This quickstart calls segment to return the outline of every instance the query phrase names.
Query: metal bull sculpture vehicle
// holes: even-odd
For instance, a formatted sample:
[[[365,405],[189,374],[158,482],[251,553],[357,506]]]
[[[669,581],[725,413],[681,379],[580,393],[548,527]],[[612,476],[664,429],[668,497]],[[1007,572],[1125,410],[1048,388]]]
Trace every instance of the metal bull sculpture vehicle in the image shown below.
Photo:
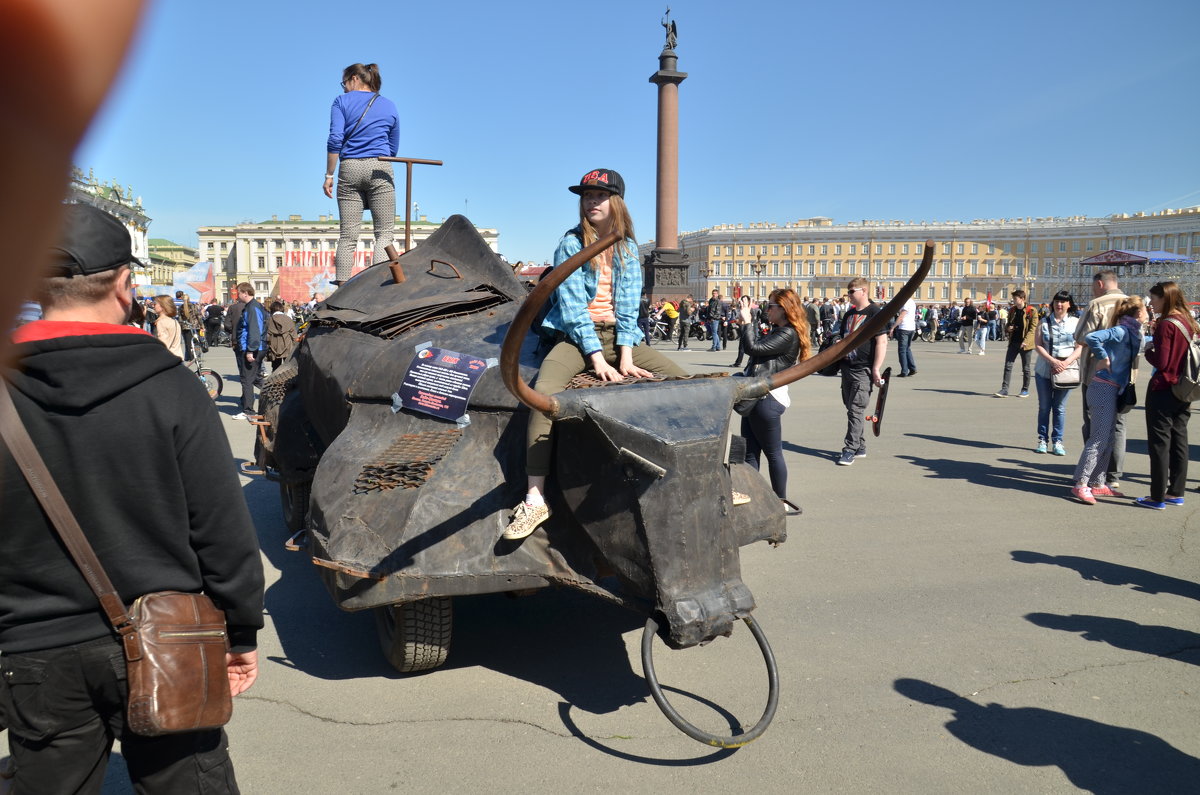
[[[340,287],[322,306],[293,360],[270,377],[263,388],[260,461],[280,482],[285,518],[295,535],[291,548],[306,548],[336,603],[346,610],[374,609],[385,655],[403,672],[440,666],[449,650],[452,597],[570,585],[647,615],[641,654],[653,697],[674,724],[697,740],[728,748],[759,736],[774,715],[779,683],[769,645],[750,613],[756,605],[740,574],[739,547],[762,539],[776,545],[786,539],[784,511],[762,477],[737,456],[739,438],[730,436],[731,407],[738,397],[753,397],[809,374],[878,330],[917,287],[931,264],[932,244],[919,271],[877,319],[831,349],[770,379],[729,378],[723,374],[600,385],[583,375],[565,392],[547,398],[526,385],[538,366],[530,321],[558,283],[616,238],[602,239],[556,269],[529,295],[463,216],[453,216],[422,244],[395,261],[370,267]],[[710,734],[687,724],[667,703],[654,677],[651,643],[656,633],[672,648],[687,648],[729,634],[738,619],[746,621],[765,656],[769,673],[768,704],[756,726],[729,738]],[[393,411],[393,397],[417,348],[424,343],[500,363],[486,371],[470,397],[469,422],[449,422],[407,409]],[[523,496],[526,421],[520,402],[555,419],[555,454],[549,492],[553,517],[528,538],[514,543],[501,538],[511,507]],[[746,505],[732,505],[733,489],[752,496]]]

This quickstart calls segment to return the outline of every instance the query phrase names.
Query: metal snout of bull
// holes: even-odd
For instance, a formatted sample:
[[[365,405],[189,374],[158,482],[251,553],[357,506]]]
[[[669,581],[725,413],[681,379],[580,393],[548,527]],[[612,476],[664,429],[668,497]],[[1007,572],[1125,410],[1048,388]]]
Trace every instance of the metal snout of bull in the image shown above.
[[[687,648],[730,634],[734,623],[755,609],[753,596],[741,579],[738,536],[732,519],[731,474],[727,464],[730,410],[736,389],[735,378],[671,381],[647,389],[644,384],[561,393],[555,427],[558,483],[564,499],[587,534],[631,590],[649,600],[660,620],[660,636],[672,648]],[[739,526],[753,526],[757,536],[780,542],[786,536],[783,512],[769,509],[769,495],[760,492],[760,498],[739,508]]]

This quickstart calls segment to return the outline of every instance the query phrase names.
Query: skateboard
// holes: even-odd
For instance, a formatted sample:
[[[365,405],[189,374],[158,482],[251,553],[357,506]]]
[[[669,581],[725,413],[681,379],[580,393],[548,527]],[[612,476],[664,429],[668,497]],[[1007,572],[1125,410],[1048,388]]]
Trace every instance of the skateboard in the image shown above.
[[[886,399],[891,378],[892,369],[890,366],[885,369],[881,375],[882,384],[878,387],[878,391],[874,413],[873,415],[868,415],[864,418],[872,423],[873,433],[877,438],[880,434],[880,430],[883,417]]]

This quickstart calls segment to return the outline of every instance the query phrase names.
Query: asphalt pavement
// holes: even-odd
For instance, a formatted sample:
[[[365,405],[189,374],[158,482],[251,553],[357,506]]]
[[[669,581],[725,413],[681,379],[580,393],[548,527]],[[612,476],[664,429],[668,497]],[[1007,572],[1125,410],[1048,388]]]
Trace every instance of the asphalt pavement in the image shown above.
[[[546,590],[520,599],[492,596],[457,599],[454,647],[444,668],[412,677],[392,672],[379,651],[372,615],[336,609],[304,554],[287,552],[276,484],[244,476],[244,493],[258,527],[267,577],[267,627],[260,637],[261,673],[254,688],[237,699],[229,733],[239,780],[244,793],[437,791],[456,792],[1040,792],[1195,792],[1200,781],[1200,552],[1194,470],[1185,507],[1155,513],[1118,498],[1090,507],[1069,501],[1070,475],[1081,447],[1079,393],[1068,399],[1067,457],[1035,454],[1037,397],[998,399],[1004,346],[995,342],[985,356],[959,356],[953,343],[917,343],[918,376],[893,381],[881,436],[868,436],[868,456],[848,468],[834,465],[846,424],[837,379],[811,377],[790,388],[792,405],[783,417],[790,496],[805,512],[790,521],[786,544],[742,548],[743,578],[757,599],[756,615],[778,658],[782,692],[777,718],[761,739],[739,750],[712,749],[687,738],[670,725],[647,694],[639,656],[642,618],[574,591]],[[729,638],[684,651],[655,650],[659,678],[681,713],[711,732],[756,721],[766,699],[766,673],[750,635],[741,627]],[[252,454],[253,426],[235,420],[237,385],[230,351],[221,348],[208,359],[228,379],[218,405],[238,460]],[[1148,492],[1143,412],[1130,413],[1125,491],[1133,498]],[[691,372],[723,369],[735,354],[660,347]],[[125,792],[117,757],[106,792]]]

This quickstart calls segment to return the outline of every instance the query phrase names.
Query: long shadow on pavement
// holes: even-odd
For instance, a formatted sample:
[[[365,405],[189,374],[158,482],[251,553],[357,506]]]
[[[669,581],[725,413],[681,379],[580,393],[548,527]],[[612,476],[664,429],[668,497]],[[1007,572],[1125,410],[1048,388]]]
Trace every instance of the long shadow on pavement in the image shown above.
[[[930,478],[961,480],[985,487],[1039,494],[1046,496],[1066,496],[1070,484],[1069,472],[1059,474],[1041,469],[1016,469],[979,462],[964,461],[960,459],[937,459],[912,456],[896,456],[901,460],[907,460],[926,469]],[[1016,461],[1011,463],[1027,466],[1026,462]]]
[[[1200,776],[1200,760],[1190,756],[1152,734],[1040,708],[1009,708],[997,703],[981,706],[942,687],[916,679],[899,679],[894,682],[895,691],[917,702],[950,710],[954,715],[945,728],[959,740],[979,750],[1016,764],[1027,766],[1057,766],[1079,789],[1104,795],[1123,793],[1173,793],[1193,791]]]
[[[1144,625],[1130,620],[1090,615],[1063,615],[1044,613],[1031,613],[1024,617],[1036,626],[1080,634],[1086,640],[1106,643],[1117,648],[1169,658],[1200,666],[1200,634],[1185,630],[1155,625]]]
[[[1055,556],[1024,550],[1015,550],[1010,553],[1014,561],[1023,563],[1056,565],[1077,571],[1082,579],[1120,586],[1127,585],[1133,586],[1133,590],[1149,594],[1172,594],[1200,601],[1200,584],[1193,582],[1132,567],[1083,557],[1065,555]]]
[[[951,437],[936,435],[913,433],[908,433],[904,435],[911,437],[939,443],[970,447],[982,449],[1011,449],[1024,450],[1029,448],[998,444],[981,440],[969,439],[958,437]]]

